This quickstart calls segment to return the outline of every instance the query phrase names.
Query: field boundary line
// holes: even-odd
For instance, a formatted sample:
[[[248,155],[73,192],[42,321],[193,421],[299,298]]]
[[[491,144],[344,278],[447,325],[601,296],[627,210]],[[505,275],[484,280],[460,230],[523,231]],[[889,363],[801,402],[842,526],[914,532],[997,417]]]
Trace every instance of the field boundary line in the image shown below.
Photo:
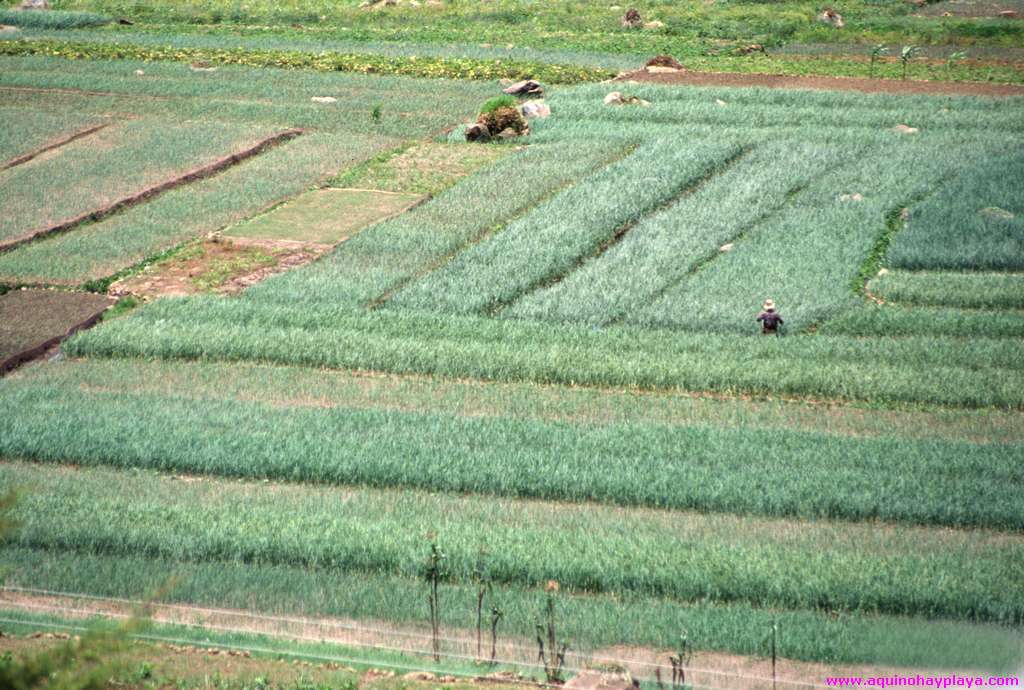
[[[112,123],[108,122],[99,125],[93,126],[77,132],[61,140],[26,154],[16,157],[1,165],[0,166],[0,172],[24,164],[45,153],[56,149],[97,132],[110,126]]]
[[[599,243],[587,253],[576,258],[572,266],[563,272],[547,277],[529,286],[511,298],[488,309],[486,313],[490,316],[497,316],[505,309],[534,292],[552,287],[563,281],[590,261],[600,258],[603,254],[621,241],[629,231],[645,219],[666,211],[682,200],[696,193],[703,187],[753,152],[757,147],[751,143],[740,147],[737,151],[709,168],[697,179],[684,185],[670,197],[642,215],[624,222],[614,231],[612,235]]]
[[[46,596],[109,602],[145,608],[175,609],[184,612],[201,612],[261,620],[309,625],[316,627],[334,627],[341,630],[362,631],[385,635],[404,636],[403,631],[342,625],[312,619],[264,615],[226,609],[207,608],[178,604],[167,604],[92,595],[82,595],[4,585],[0,590],[36,593]],[[326,642],[325,638],[284,632],[259,631],[205,622],[163,621],[147,616],[150,622],[205,630],[263,636],[307,642]],[[132,618],[130,614],[40,603],[0,601],[2,604],[24,609],[122,619]],[[585,661],[638,666],[669,671],[670,665],[602,656],[584,656],[578,652],[574,654],[579,665],[566,669],[575,672],[587,670]],[[406,654],[430,655],[432,651],[428,648],[421,650],[357,642],[337,641],[332,644]],[[684,669],[689,672],[740,679],[771,681],[770,677],[756,676],[688,666]],[[495,663],[540,670],[544,668],[542,664],[498,657]],[[452,659],[467,661],[480,661],[476,656],[443,651],[439,655]],[[805,687],[824,687],[823,685],[779,678],[777,683]],[[474,639],[442,637],[438,640],[462,644],[472,644]],[[530,659],[535,656],[533,648],[514,644],[513,649],[523,651]],[[413,634],[417,639],[432,640],[430,634]],[[18,622],[29,626],[33,623]]]
[[[163,193],[192,182],[210,177],[255,156],[276,145],[302,135],[305,130],[293,128],[265,138],[248,148],[222,158],[211,163],[123,198],[101,209],[88,212],[77,217],[40,230],[7,240],[0,241],[0,254],[39,239],[72,230],[86,223],[100,221],[134,205],[147,201]]]

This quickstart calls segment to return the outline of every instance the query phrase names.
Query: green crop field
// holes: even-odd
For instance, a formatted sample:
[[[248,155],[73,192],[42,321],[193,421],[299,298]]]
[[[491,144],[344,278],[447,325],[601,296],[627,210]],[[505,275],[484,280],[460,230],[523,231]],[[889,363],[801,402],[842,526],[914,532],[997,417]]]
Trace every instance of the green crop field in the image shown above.
[[[71,618],[54,605],[62,591],[99,614],[147,597],[184,607],[180,615],[212,629],[235,608],[262,617],[260,630],[219,630],[220,635],[273,634],[276,615],[327,618],[355,642],[371,631],[378,645],[360,650],[372,664],[484,674],[492,625],[499,665],[552,681],[537,656],[568,645],[565,677],[590,664],[623,664],[650,689],[667,679],[684,635],[693,668],[723,673],[719,687],[770,687],[772,644],[790,681],[821,687],[830,673],[1018,672],[1024,659],[1024,155],[1024,96],[930,95],[924,79],[976,79],[975,92],[1020,79],[1018,22],[992,17],[943,16],[891,1],[848,3],[841,31],[816,20],[809,2],[649,3],[639,8],[648,26],[624,28],[620,11],[585,3],[341,2],[51,0],[54,11],[1,13],[0,107],[0,309],[39,294],[99,302],[122,298],[100,323],[0,379],[0,616],[18,631]],[[695,70],[887,77],[884,93],[728,86],[709,78],[703,86],[606,79],[663,51]],[[551,116],[529,119],[529,134],[506,141],[466,143],[465,127],[513,78],[539,77]],[[161,280],[204,275],[196,246],[216,247],[237,291],[161,297]],[[220,236],[280,259],[274,267],[234,267]],[[767,338],[755,319],[767,298],[777,303],[785,325]],[[0,327],[0,353],[16,348],[25,307]],[[928,47],[900,64],[900,46]]]

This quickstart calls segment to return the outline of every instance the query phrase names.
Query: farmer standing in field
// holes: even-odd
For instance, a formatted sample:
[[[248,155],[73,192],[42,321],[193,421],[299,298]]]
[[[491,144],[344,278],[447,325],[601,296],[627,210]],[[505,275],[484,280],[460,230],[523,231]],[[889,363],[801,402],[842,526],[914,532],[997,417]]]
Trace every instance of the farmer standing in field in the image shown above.
[[[770,299],[766,299],[762,308],[762,312],[758,315],[756,320],[762,323],[762,335],[779,335],[779,328],[784,322],[781,316],[776,312],[774,302]]]

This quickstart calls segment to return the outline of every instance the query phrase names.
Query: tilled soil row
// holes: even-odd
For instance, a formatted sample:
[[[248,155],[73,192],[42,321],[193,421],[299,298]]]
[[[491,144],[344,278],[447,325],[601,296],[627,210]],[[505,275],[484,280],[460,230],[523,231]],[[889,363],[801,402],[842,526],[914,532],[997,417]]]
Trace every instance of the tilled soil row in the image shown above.
[[[673,72],[653,72],[642,69],[621,74],[615,81],[636,81],[669,85],[690,86],[763,87],[771,88],[855,91],[866,93],[961,95],[975,96],[1008,97],[1024,95],[1024,86],[1012,84],[1002,84],[982,82],[951,82],[884,79],[853,77],[793,76],[756,73],[733,73],[699,72],[684,70]]]

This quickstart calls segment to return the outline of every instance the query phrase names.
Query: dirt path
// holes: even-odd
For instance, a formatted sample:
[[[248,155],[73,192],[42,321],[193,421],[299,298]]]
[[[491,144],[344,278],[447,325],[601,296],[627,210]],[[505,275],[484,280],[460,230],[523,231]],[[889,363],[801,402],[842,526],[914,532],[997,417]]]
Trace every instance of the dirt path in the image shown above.
[[[378,621],[265,615],[243,611],[178,605],[150,604],[147,616],[157,623],[195,626],[213,631],[258,634],[296,641],[325,642],[380,652],[396,652],[429,656],[431,641],[427,628]],[[692,685],[729,690],[748,690],[772,687],[771,660],[712,652],[699,652],[693,655],[687,670],[687,681]],[[55,615],[68,619],[101,616],[118,619],[137,614],[141,609],[129,601],[32,592],[28,590],[0,589],[0,607],[30,613]],[[635,678],[653,679],[658,667],[666,680],[671,678],[670,651],[628,646],[617,646],[567,656],[567,666],[574,671],[595,666],[618,665],[628,668]],[[777,688],[794,689],[812,686],[824,687],[827,676],[911,674],[927,670],[863,665],[823,664],[780,659],[777,668]],[[443,658],[462,665],[471,663],[478,657],[474,631],[444,629],[441,647]],[[498,660],[517,664],[525,674],[541,675],[542,671],[536,667],[536,650],[532,641],[504,639],[497,646]],[[486,632],[483,641],[484,656],[490,654]]]
[[[619,75],[615,81],[635,81],[670,85],[695,86],[759,87],[776,88],[848,91],[856,91],[866,93],[950,95],[1001,97],[1024,96],[1024,85],[1003,84],[980,82],[945,82],[935,81],[876,79],[852,77],[793,76],[762,74],[699,72],[684,70],[676,72],[652,72],[643,69]]]

